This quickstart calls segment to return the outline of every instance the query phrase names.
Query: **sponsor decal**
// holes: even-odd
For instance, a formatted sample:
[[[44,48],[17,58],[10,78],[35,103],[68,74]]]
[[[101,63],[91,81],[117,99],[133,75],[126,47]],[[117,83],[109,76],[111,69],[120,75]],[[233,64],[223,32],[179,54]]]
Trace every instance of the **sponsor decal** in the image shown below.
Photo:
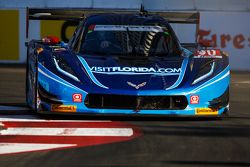
[[[144,82],[140,84],[137,85],[130,82],[127,82],[127,84],[135,88],[136,89],[138,89],[146,85],[146,82]]]
[[[72,95],[73,102],[76,102],[81,103],[82,101],[82,94],[76,93]]]
[[[94,30],[95,31],[127,31],[127,29],[130,31],[138,31],[142,32],[140,31],[153,32],[163,32],[163,28],[166,32],[166,28],[158,26],[145,26],[129,25],[95,25]]]
[[[67,49],[65,48],[55,48],[54,51],[65,51]]]
[[[199,96],[197,95],[192,95],[190,98],[190,103],[193,104],[199,104]]]
[[[217,109],[207,108],[196,108],[195,111],[195,115],[218,115],[218,110]]]
[[[151,67],[150,68],[144,67],[99,67],[93,66],[92,68],[91,66],[91,71],[94,73],[112,74],[132,74],[130,75],[137,74],[147,74],[164,75],[179,75],[181,72],[181,68],[158,68],[158,69]]]
[[[245,34],[241,32],[237,33],[233,32],[228,33],[224,33],[225,31],[222,31],[223,33],[213,32],[211,30],[201,29],[199,31],[198,39],[199,43],[209,44],[212,45],[213,48],[224,48],[231,47],[231,46],[235,49],[245,49],[249,47],[250,47],[250,36],[248,36]],[[232,28],[231,31],[233,30]]]
[[[76,112],[77,106],[71,105],[62,105],[52,104],[51,106],[51,110],[57,112]]]
[[[222,58],[222,56],[220,52],[220,50],[199,50],[194,53],[194,58]]]

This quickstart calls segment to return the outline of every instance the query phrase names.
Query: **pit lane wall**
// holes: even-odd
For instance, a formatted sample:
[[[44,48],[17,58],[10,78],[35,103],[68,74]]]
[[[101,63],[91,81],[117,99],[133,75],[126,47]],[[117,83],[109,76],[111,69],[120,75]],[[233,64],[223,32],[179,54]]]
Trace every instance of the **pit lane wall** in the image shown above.
[[[134,9],[138,9],[142,3],[147,9],[166,11],[199,11],[201,14],[201,22],[199,34],[199,40],[211,40],[215,47],[223,49],[229,53],[230,57],[231,68],[234,70],[245,70],[250,71],[250,17],[250,1],[246,0],[208,0],[154,0],[100,0],[71,0],[70,3],[66,0],[43,0],[39,1],[27,0],[0,0],[0,19],[1,23],[0,30],[0,63],[25,63],[26,59],[25,36],[25,31],[26,7],[69,7],[73,8],[77,7],[88,8],[111,8]],[[49,35],[54,35],[59,37],[63,40],[69,39],[75,28],[69,23],[61,21],[32,21],[30,28],[29,39],[39,39],[42,37]],[[180,25],[173,25],[182,42],[186,42],[193,41],[194,35],[189,31],[194,31],[194,27],[190,28]]]

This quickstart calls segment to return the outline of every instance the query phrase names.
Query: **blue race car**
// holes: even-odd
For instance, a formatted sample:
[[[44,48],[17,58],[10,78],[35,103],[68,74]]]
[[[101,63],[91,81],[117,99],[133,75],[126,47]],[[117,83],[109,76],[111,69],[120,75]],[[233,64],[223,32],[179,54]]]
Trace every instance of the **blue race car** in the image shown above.
[[[198,13],[191,13],[149,12],[142,10],[138,13],[128,11],[124,12],[95,11],[91,10],[43,9],[27,9],[28,19],[39,20],[56,20],[60,19],[80,22],[68,43],[60,42],[58,38],[50,36],[39,40],[32,40],[27,43],[27,77],[26,86],[27,104],[35,111],[39,113],[58,113],[99,115],[97,114],[112,115],[161,115],[204,116],[221,116],[229,111],[229,91],[230,75],[229,60],[226,53],[217,49],[208,49],[193,45],[181,44],[169,23],[199,23]]]

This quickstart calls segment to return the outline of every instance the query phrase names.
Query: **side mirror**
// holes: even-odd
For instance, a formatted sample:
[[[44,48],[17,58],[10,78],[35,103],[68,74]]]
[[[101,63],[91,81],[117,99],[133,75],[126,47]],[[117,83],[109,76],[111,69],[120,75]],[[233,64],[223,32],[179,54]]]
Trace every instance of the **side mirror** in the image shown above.
[[[54,36],[48,36],[43,38],[42,39],[42,43],[50,45],[55,45],[59,43],[60,41],[58,37]]]

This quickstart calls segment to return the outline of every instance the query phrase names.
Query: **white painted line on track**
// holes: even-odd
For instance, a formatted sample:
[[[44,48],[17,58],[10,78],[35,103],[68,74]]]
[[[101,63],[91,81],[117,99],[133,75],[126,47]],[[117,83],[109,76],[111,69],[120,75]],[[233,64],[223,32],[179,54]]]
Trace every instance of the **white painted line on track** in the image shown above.
[[[44,119],[31,115],[3,115],[1,116],[0,117],[0,122],[14,121],[17,122],[111,122],[113,121],[107,120],[52,120]]]
[[[237,81],[235,82],[231,82],[234,84],[250,84],[250,81]]]
[[[21,152],[32,151],[36,151],[48,149],[62,148],[65,147],[75,146],[75,144],[47,144],[31,143],[33,144],[27,143],[0,143],[0,155],[3,154],[17,153]]]
[[[0,110],[9,111],[19,111],[19,110],[23,111],[30,110],[30,108],[24,107],[10,106],[0,105]]]
[[[5,130],[0,131],[0,135],[29,135],[36,136],[34,135],[41,136],[132,136],[133,134],[133,129],[129,128],[47,128],[43,127],[45,128],[9,128]]]
[[[3,126],[0,130],[0,155],[38,151],[47,150],[64,149],[69,148],[84,147],[130,140],[136,137],[140,136],[140,131],[134,131],[134,127],[129,125],[124,124],[121,122],[115,122],[107,120],[50,120],[39,118],[39,116],[29,115],[2,115],[0,118],[0,123]]]

